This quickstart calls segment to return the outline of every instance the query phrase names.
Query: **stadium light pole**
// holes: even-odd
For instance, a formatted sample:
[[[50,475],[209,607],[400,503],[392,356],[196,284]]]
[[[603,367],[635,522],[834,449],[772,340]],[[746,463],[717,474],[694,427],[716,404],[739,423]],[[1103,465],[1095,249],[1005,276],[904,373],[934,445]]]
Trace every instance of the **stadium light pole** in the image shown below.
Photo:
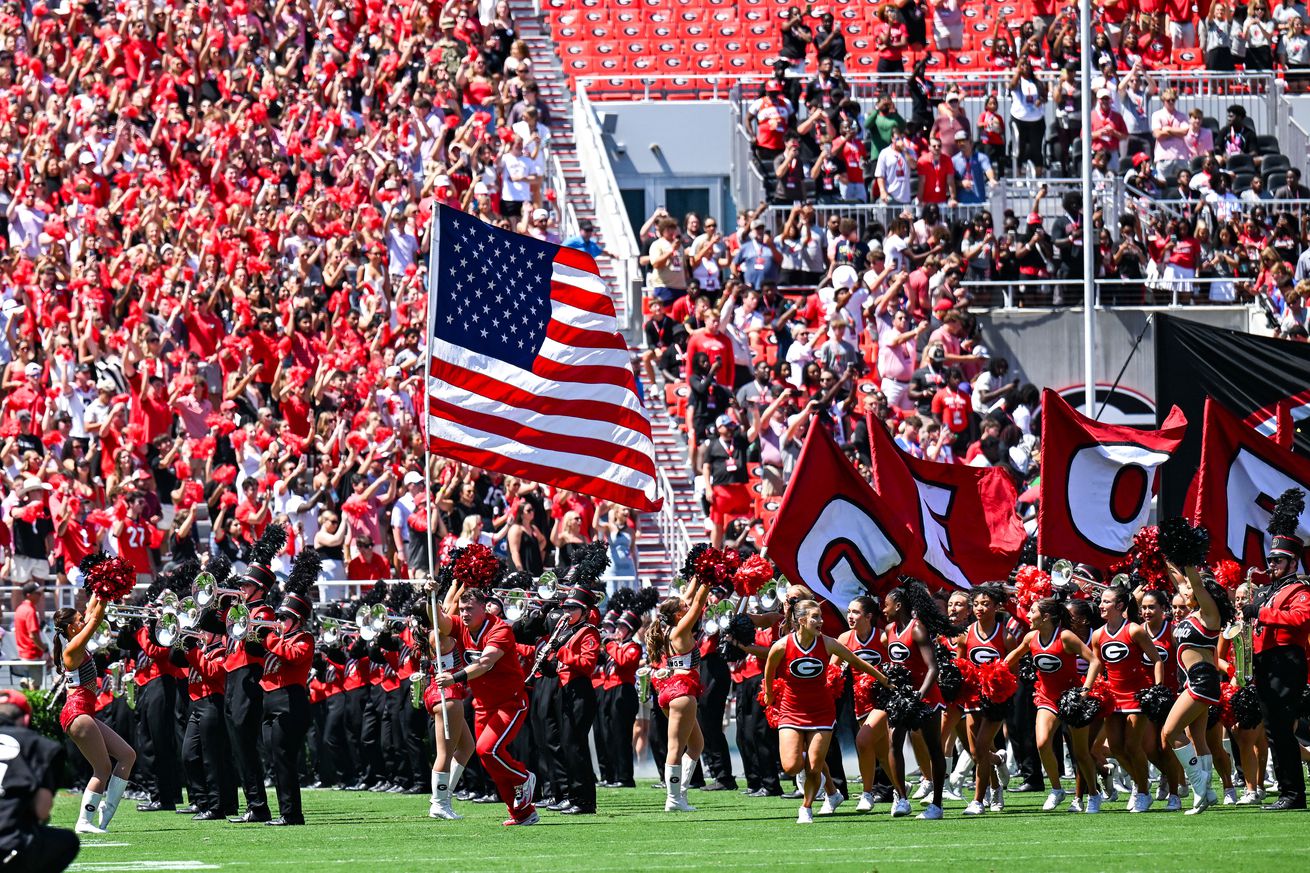
[[[1091,127],[1091,50],[1093,45],[1091,25],[1091,0],[1079,0],[1081,44],[1080,48],[1081,120],[1081,178],[1083,189],[1082,215],[1084,312],[1084,356],[1085,406],[1087,415],[1094,415],[1096,397],[1094,344],[1095,330],[1095,255],[1093,227],[1093,211]]]

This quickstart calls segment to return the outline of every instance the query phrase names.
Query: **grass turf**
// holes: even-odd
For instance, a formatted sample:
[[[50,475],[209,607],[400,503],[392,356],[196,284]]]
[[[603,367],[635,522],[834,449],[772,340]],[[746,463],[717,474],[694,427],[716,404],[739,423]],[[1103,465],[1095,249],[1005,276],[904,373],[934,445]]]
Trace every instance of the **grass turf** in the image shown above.
[[[464,873],[561,870],[636,873],[664,870],[750,871],[815,869],[823,871],[1004,871],[1146,871],[1305,870],[1305,813],[1264,813],[1257,808],[1218,807],[1198,817],[1160,811],[1161,802],[1146,814],[1129,816],[1118,801],[1097,817],[1040,810],[1045,794],[1008,795],[1006,811],[969,819],[960,814],[964,804],[947,802],[945,821],[892,820],[884,803],[871,814],[855,813],[853,800],[806,828],[794,824],[798,800],[747,798],[731,792],[689,792],[697,813],[664,814],[662,793],[643,784],[636,789],[599,791],[599,816],[567,817],[543,811],[541,824],[530,828],[503,829],[504,806],[456,803],[464,822],[429,821],[426,796],[305,791],[306,827],[283,828],[203,822],[168,813],[139,813],[126,801],[107,836],[87,836],[73,870],[102,872],[147,870],[320,871],[344,869],[365,873],[419,870]],[[70,825],[78,800],[67,794],[56,803],[55,824]]]

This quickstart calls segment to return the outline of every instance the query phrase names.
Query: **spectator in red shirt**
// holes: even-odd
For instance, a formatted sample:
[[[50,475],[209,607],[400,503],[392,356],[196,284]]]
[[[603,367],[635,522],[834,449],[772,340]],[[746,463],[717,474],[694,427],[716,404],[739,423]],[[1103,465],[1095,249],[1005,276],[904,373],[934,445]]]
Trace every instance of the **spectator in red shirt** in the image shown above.
[[[36,581],[29,581],[22,585],[23,598],[15,613],[13,626],[17,656],[21,660],[49,662],[49,652],[40,634],[44,593],[44,587]],[[15,678],[27,678],[34,684],[39,683],[44,671],[42,667],[13,667],[12,672]]]
[[[946,203],[952,206],[956,205],[956,186],[953,163],[943,154],[941,139],[934,137],[930,140],[929,153],[919,158],[917,166],[919,182],[918,198],[921,203]]]
[[[391,571],[390,565],[386,558],[374,550],[372,537],[366,534],[353,540],[355,553],[355,557],[351,559],[347,566],[347,579],[354,581],[375,581],[389,578]]]
[[[691,380],[691,363],[697,352],[704,351],[708,356],[712,365],[715,360],[722,361],[715,373],[716,381],[730,390],[734,389],[735,360],[731,339],[721,331],[719,315],[715,312],[708,312],[705,317],[705,328],[692,332],[685,352],[686,368],[685,378]]]
[[[1097,102],[1091,113],[1092,143],[1093,150],[1103,150],[1109,154],[1109,169],[1118,170],[1122,142],[1128,138],[1129,134],[1123,115],[1113,108],[1111,91],[1103,88],[1097,92]]]
[[[971,428],[972,411],[970,398],[961,390],[962,374],[959,367],[951,366],[947,371],[947,385],[938,390],[932,401],[932,412],[945,426],[953,436],[953,446],[956,453],[962,456],[967,449]]]

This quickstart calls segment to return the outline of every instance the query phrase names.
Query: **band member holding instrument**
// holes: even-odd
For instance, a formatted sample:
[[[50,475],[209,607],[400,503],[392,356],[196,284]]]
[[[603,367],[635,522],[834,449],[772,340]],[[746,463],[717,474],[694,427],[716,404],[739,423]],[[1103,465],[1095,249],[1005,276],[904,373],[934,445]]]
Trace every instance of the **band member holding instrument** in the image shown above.
[[[1189,567],[1182,570],[1169,563],[1169,576],[1189,609],[1189,614],[1174,627],[1179,670],[1186,675],[1186,681],[1161,730],[1161,744],[1167,750],[1173,748],[1193,793],[1193,805],[1186,815],[1201,813],[1218,800],[1211,786],[1214,769],[1214,758],[1207,738],[1209,707],[1221,703],[1221,678],[1217,663],[1217,648],[1222,627],[1233,619],[1234,612],[1226,594],[1213,579],[1204,578],[1210,571]],[[1191,742],[1181,743],[1184,730]]]
[[[176,722],[177,708],[175,677],[185,678],[186,672],[173,661],[174,652],[171,646],[160,646],[154,641],[152,623],[147,623],[136,630],[135,641],[141,650],[136,662],[135,681],[137,686],[136,707],[139,744],[141,748],[142,768],[154,776],[150,784],[151,799],[136,806],[139,812],[174,811],[180,791],[179,773],[175,763],[178,759]]]
[[[1231,730],[1231,742],[1239,763],[1244,783],[1242,793],[1235,801],[1235,805],[1259,805],[1265,797],[1264,781],[1269,755],[1268,737],[1263,723],[1250,727],[1235,725]],[[1243,652],[1245,662],[1239,671],[1237,663],[1232,664],[1233,682],[1240,687],[1252,681],[1254,672],[1254,634],[1252,618],[1245,618],[1246,629],[1242,633],[1247,637],[1241,644],[1250,643],[1248,651]],[[1253,604],[1259,589],[1255,583],[1247,581],[1237,587],[1234,597],[1234,605],[1240,616],[1255,615]],[[1230,662],[1235,661],[1236,653],[1231,651],[1226,657]],[[1238,641],[1233,641],[1230,650]]]
[[[1148,723],[1135,694],[1149,686],[1151,679],[1143,663],[1153,664],[1154,682],[1164,684],[1164,665],[1148,632],[1131,618],[1136,615],[1136,604],[1124,587],[1116,586],[1105,589],[1101,594],[1099,604],[1105,624],[1093,633],[1091,648],[1093,654],[1083,688],[1090,688],[1103,669],[1114,696],[1115,709],[1105,720],[1107,736],[1113,755],[1133,780],[1135,788],[1127,807],[1130,812],[1145,812],[1153,801],[1149,788],[1149,771],[1143,749],[1143,740]]]
[[[202,821],[221,820],[228,814],[234,814],[236,805],[235,784],[228,764],[230,747],[223,715],[227,649],[221,635],[202,630],[199,645],[195,639],[185,653],[189,667],[188,688],[191,704],[183,738],[182,756],[189,783],[200,787],[200,793],[191,800],[197,808],[192,820]]]
[[[684,778],[689,778],[704,748],[704,740],[696,719],[696,712],[701,689],[699,670],[700,657],[698,628],[709,596],[709,585],[693,576],[682,596],[668,598],[661,603],[647,634],[648,657],[654,662],[664,662],[657,674],[658,704],[668,717],[668,741],[665,760],[666,812],[696,810],[687,802]]]
[[[429,810],[430,819],[459,820],[464,817],[453,810],[451,798],[475,749],[475,743],[464,714],[464,700],[470,695],[467,682],[454,683],[443,688],[435,681],[430,681],[424,692],[423,703],[433,718],[436,754],[431,773],[432,791]],[[464,662],[459,642],[452,635],[443,633],[439,636],[441,651],[431,657],[431,669],[434,677],[442,673],[454,673]],[[452,586],[447,593],[443,608],[448,614],[457,610],[456,587]],[[429,631],[427,641],[430,652],[437,641],[437,634]]]
[[[523,671],[519,661],[513,633],[507,623],[487,610],[487,593],[479,589],[466,589],[457,580],[454,598],[459,607],[453,615],[443,608],[438,616],[440,635],[454,637],[464,653],[464,667],[452,672],[442,670],[435,679],[445,689],[467,681],[474,705],[476,748],[481,761],[510,812],[510,818],[502,823],[507,826],[534,825],[540,820],[532,801],[537,778],[509,753],[508,746],[521,729],[527,713]]]
[[[846,664],[853,670],[886,682],[881,672],[836,640],[822,633],[822,615],[818,602],[803,599],[792,610],[794,631],[771,646],[765,663],[763,685],[767,705],[771,707],[778,698],[779,746],[784,772],[794,776],[804,771],[802,804],[798,812],[797,824],[813,823],[812,804],[819,788],[836,718],[836,702],[827,684],[827,670],[830,656]]]
[[[92,774],[83,793],[81,809],[75,829],[79,833],[105,833],[120,803],[137,756],[133,748],[114,731],[94,717],[96,689],[98,678],[94,659],[86,647],[104,619],[107,604],[93,592],[89,597],[84,612],[69,608],[58,609],[53,617],[55,630],[54,655],[69,680],[66,699],[59,716],[60,725],[92,766]]]
[[[1007,666],[1015,670],[1023,654],[1031,654],[1037,674],[1035,684],[1034,703],[1037,710],[1036,738],[1041,759],[1052,789],[1043,806],[1044,811],[1056,810],[1067,794],[1061,786],[1060,769],[1054,747],[1054,740],[1061,727],[1059,700],[1064,692],[1079,685],[1078,658],[1090,663],[1092,652],[1071,628],[1073,620],[1065,606],[1053,598],[1042,598],[1033,603],[1028,612],[1027,619],[1031,629],[1006,657]],[[1068,725],[1074,761],[1080,778],[1078,783],[1091,792],[1089,798],[1079,798],[1079,807],[1088,813],[1099,813],[1101,797],[1095,790],[1096,771],[1089,745],[1089,726],[1075,727]]]
[[[260,685],[264,693],[263,719],[280,814],[265,824],[272,826],[292,826],[305,824],[301,801],[299,765],[310,723],[308,682],[316,641],[303,625],[312,612],[309,592],[318,577],[322,558],[315,549],[305,548],[298,553],[286,584],[286,593],[276,613],[279,627],[263,631],[263,645],[267,652]]]
[[[235,823],[267,822],[272,818],[264,785],[265,773],[258,746],[263,723],[263,705],[264,693],[261,682],[267,652],[259,643],[240,638],[229,638],[226,664],[225,704],[230,739],[246,802],[246,810],[243,815],[229,819]],[[287,531],[281,524],[273,523],[268,526],[252,550],[247,573],[238,580],[242,603],[247,607],[251,621],[276,621],[276,616],[264,602],[264,595],[277,580],[269,566],[286,545]]]
[[[634,774],[633,731],[639,708],[636,682],[643,655],[641,646],[634,638],[641,627],[641,616],[631,610],[625,610],[615,622],[614,638],[607,642],[604,647],[608,660],[605,666],[604,703],[601,716],[609,722],[606,737],[610,747],[609,752],[614,770],[614,787],[635,788]]]
[[[1306,686],[1307,672],[1306,648],[1310,643],[1310,580],[1299,574],[1304,552],[1304,543],[1297,531],[1306,495],[1298,489],[1290,489],[1278,498],[1268,528],[1273,538],[1267,557],[1268,575],[1273,582],[1257,595],[1249,612],[1256,620],[1254,640],[1254,676],[1261,703],[1280,796],[1277,801],[1263,808],[1275,811],[1306,809],[1305,785],[1300,747],[1293,732]]]
[[[562,605],[565,615],[565,625],[551,655],[556,662],[560,685],[558,700],[561,730],[560,745],[566,780],[563,799],[569,801],[557,810],[567,815],[594,814],[596,810],[596,779],[592,766],[588,737],[596,715],[596,695],[591,679],[601,653],[601,642],[598,629],[586,620],[594,608],[594,599],[590,591],[581,587],[569,588]]]

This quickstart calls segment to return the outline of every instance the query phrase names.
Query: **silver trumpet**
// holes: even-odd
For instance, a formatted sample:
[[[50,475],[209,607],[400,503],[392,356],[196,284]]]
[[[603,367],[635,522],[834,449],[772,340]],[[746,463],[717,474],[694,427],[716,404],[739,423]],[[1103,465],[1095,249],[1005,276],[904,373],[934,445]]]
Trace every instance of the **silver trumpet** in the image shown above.
[[[559,588],[558,576],[552,571],[548,570],[539,577],[537,589],[537,596],[542,600],[549,600],[555,597]]]
[[[219,587],[213,574],[206,572],[200,572],[194,580],[194,602],[201,608],[207,607],[218,598],[225,597],[241,598],[241,590]]]
[[[761,608],[768,612],[779,604],[780,600],[779,587],[779,579],[776,578],[765,584],[759,592],[757,598]]]
[[[234,639],[255,640],[259,632],[266,630],[276,630],[280,628],[280,622],[274,621],[255,619],[251,617],[249,608],[244,604],[236,604],[228,612],[228,635]]]
[[[388,612],[384,604],[374,604],[360,607],[357,611],[355,623],[358,627],[358,634],[362,640],[371,641],[383,633],[397,626],[402,626],[407,622],[407,617]]]
[[[360,636],[361,627],[357,623],[328,617],[321,619],[319,623],[321,642],[328,646],[335,646],[349,636]]]
[[[179,598],[171,591],[164,591],[155,602],[141,606],[125,605],[110,603],[106,609],[106,619],[111,625],[120,626],[132,620],[153,620],[165,614],[176,614],[179,608]]]
[[[645,701],[650,698],[652,687],[652,677],[653,669],[648,665],[643,665],[636,672],[638,695],[639,701]]]
[[[185,626],[177,614],[169,613],[161,616],[156,624],[155,633],[155,639],[158,645],[166,647],[172,646],[182,648],[186,639],[191,638],[200,639],[200,633]]]
[[[93,653],[109,647],[113,644],[114,638],[114,631],[108,620],[102,620],[87,643],[86,648],[88,652]]]
[[[547,602],[547,598],[519,589],[509,588],[511,589],[493,589],[493,593],[501,599],[504,609],[504,616],[507,621],[514,622],[520,619],[530,608],[543,605]]]
[[[731,600],[725,599],[708,607],[705,612],[705,630],[707,634],[714,635],[727,629],[733,616],[737,610],[737,606]]]
[[[1244,687],[1252,682],[1253,674],[1253,640],[1254,630],[1253,623],[1239,618],[1223,629],[1222,637],[1230,642],[1232,649],[1231,657],[1234,667],[1234,681],[1238,687]]]

